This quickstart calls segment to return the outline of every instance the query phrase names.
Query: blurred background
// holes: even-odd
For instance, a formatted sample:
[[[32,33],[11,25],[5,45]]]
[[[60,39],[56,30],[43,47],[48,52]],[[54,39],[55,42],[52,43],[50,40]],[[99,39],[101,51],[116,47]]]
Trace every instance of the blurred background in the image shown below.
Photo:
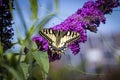
[[[80,43],[80,49],[81,47],[79,54],[75,55],[74,56],[70,50],[71,49],[67,49],[64,56],[64,54],[63,53],[62,58],[60,61],[51,62],[51,70],[49,71],[53,74],[50,74],[51,77],[47,79],[54,80],[63,80],[67,79],[72,80],[101,80],[104,76],[104,78],[108,78],[104,80],[120,80],[120,68],[119,70],[120,62],[120,24],[119,18],[120,20],[120,7],[113,9],[113,13],[109,15],[106,15],[106,24],[101,24],[99,28],[97,33],[93,33],[89,31],[87,31],[87,36],[88,34],[87,41],[84,43]],[[29,0],[15,0],[15,10],[13,10],[13,15],[15,23],[13,28],[14,28],[15,33],[14,37],[13,42],[17,42],[18,35],[16,30],[16,26],[17,26],[23,39],[24,37],[25,39],[25,31],[23,26],[26,26],[27,31],[28,30],[32,24],[33,21],[30,16],[31,16],[30,5]],[[46,28],[49,28],[64,21],[67,17],[73,14],[77,11],[78,8],[82,8],[83,4],[89,0],[59,0],[58,3],[58,11],[57,15],[53,16],[53,18],[47,23],[45,25]],[[38,0],[38,24],[44,16],[55,11],[55,7],[54,0]],[[18,52],[20,48],[20,45],[16,45],[9,51],[14,51]],[[37,32],[32,35],[38,35]],[[70,77],[71,75],[72,77],[72,78]],[[19,4],[19,8],[18,6]]]

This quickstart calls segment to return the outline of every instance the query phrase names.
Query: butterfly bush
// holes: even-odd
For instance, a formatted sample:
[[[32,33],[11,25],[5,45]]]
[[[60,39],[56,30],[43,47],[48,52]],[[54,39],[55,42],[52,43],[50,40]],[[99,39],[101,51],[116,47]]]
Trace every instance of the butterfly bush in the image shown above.
[[[77,55],[75,54],[79,53],[80,49],[79,43],[84,43],[87,39],[87,30],[90,30],[92,32],[97,32],[97,27],[99,27],[100,23],[101,23],[105,24],[106,18],[105,19],[105,14],[109,14],[112,13],[113,8],[120,6],[119,0],[99,0],[93,1],[95,0],[90,0],[84,4],[83,7],[78,9],[75,13],[70,16],[65,20],[59,24],[52,27],[50,27],[54,30],[70,31],[74,31],[79,33],[80,35],[80,39],[74,42],[67,46],[70,48],[74,55]],[[48,46],[48,43],[43,37],[39,36],[35,36],[34,38],[33,36],[33,41],[35,41],[37,43],[39,50],[46,51],[48,51],[48,53],[50,61],[54,61],[55,60],[60,59],[60,56],[57,54],[52,55],[52,54]]]
[[[3,51],[5,51],[11,48],[13,45],[11,41],[12,40],[14,35],[14,31],[12,27],[12,26],[14,23],[13,22],[13,18],[11,13],[11,9],[14,9],[14,4],[13,6],[14,0],[0,0],[0,42],[3,47]]]

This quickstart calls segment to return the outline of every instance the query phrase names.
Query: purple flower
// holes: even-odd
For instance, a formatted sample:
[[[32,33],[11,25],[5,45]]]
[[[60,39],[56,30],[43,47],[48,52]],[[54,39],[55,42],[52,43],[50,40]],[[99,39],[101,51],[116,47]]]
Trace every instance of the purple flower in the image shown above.
[[[14,7],[13,3],[15,2],[12,0],[0,0],[0,42],[3,48],[3,50],[4,52],[12,47],[13,45],[11,41],[12,40],[14,35],[14,31],[12,25],[14,24],[13,19],[11,12],[11,9],[14,9],[13,5]]]
[[[52,27],[50,27],[54,30],[70,31],[74,31],[79,33],[80,35],[80,39],[77,41],[73,42],[67,46],[69,47],[67,48],[70,48],[74,55],[78,54],[80,50],[79,42],[80,43],[84,43],[87,39],[87,35],[86,30],[89,30],[93,32],[97,32],[97,26],[98,28],[101,22],[105,24],[106,19],[104,15],[110,13],[114,7],[120,6],[120,4],[118,0],[99,0],[93,1],[95,0],[90,0],[84,4],[83,8],[78,9],[73,15],[69,16],[66,20],[59,24]],[[43,50],[48,51],[49,59],[51,61],[58,60],[62,57],[60,55],[56,54],[52,54],[52,53],[49,48],[48,45],[49,45],[47,41],[43,38],[39,36],[33,38],[33,42],[34,40],[38,46],[39,50]]]
[[[58,25],[52,27],[53,30],[57,30],[68,31],[74,31],[79,33],[81,37],[80,40],[77,41],[81,42],[85,42],[87,38],[86,35],[86,26],[85,28],[86,25],[87,24],[82,21],[82,17],[76,14],[71,15],[73,16],[68,17],[65,21]],[[81,18],[81,22],[80,20]]]
[[[75,56],[78,52],[79,53],[80,50],[79,43],[78,41],[75,42],[70,44],[69,47]]]
[[[78,32],[80,34],[81,38],[77,41],[70,44],[69,47],[73,53],[74,54],[76,54],[80,51],[79,44],[77,43],[84,42],[87,40],[86,30],[86,26],[85,28],[86,24],[87,23],[83,22],[83,18],[75,13],[76,14],[74,14],[66,19],[65,21],[60,24],[53,27],[51,28],[55,30],[69,31],[71,30],[72,31]]]
[[[78,9],[76,13],[84,18],[84,23],[85,21],[88,27],[88,25],[91,26],[98,27],[100,23],[100,22],[105,23],[105,17],[102,11],[99,9],[94,1],[90,0],[91,1],[86,2],[83,7],[84,8]]]
[[[35,38],[34,36],[32,40],[35,42],[36,42],[37,45],[39,50],[42,51],[48,51],[48,43],[43,37],[39,36],[35,36]]]
[[[116,7],[120,6],[120,4],[119,0],[98,0],[95,2],[98,8],[105,14],[107,14],[112,13],[112,9]]]

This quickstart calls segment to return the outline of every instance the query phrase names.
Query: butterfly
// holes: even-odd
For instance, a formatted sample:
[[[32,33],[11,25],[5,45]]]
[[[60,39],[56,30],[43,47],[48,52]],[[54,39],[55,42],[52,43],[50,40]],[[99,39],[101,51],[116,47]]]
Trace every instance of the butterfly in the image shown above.
[[[72,31],[66,31],[56,30],[50,29],[44,28],[46,29],[41,29],[39,32],[39,33],[42,37],[48,41],[50,50],[51,50],[53,54],[55,53],[60,54],[64,53],[68,45],[73,42],[79,39],[80,39],[80,34],[76,32]]]

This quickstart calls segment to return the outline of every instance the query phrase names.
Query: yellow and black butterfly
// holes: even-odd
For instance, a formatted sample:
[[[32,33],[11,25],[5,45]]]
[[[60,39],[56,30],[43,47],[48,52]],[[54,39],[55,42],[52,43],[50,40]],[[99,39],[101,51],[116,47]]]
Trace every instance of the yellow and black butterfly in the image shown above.
[[[80,34],[76,32],[72,31],[63,31],[59,30],[47,29],[43,29],[39,31],[39,34],[48,41],[50,50],[51,50],[53,54],[55,53],[60,54],[64,53],[64,52],[66,49],[68,45],[69,44],[74,41],[78,40],[80,38]]]

